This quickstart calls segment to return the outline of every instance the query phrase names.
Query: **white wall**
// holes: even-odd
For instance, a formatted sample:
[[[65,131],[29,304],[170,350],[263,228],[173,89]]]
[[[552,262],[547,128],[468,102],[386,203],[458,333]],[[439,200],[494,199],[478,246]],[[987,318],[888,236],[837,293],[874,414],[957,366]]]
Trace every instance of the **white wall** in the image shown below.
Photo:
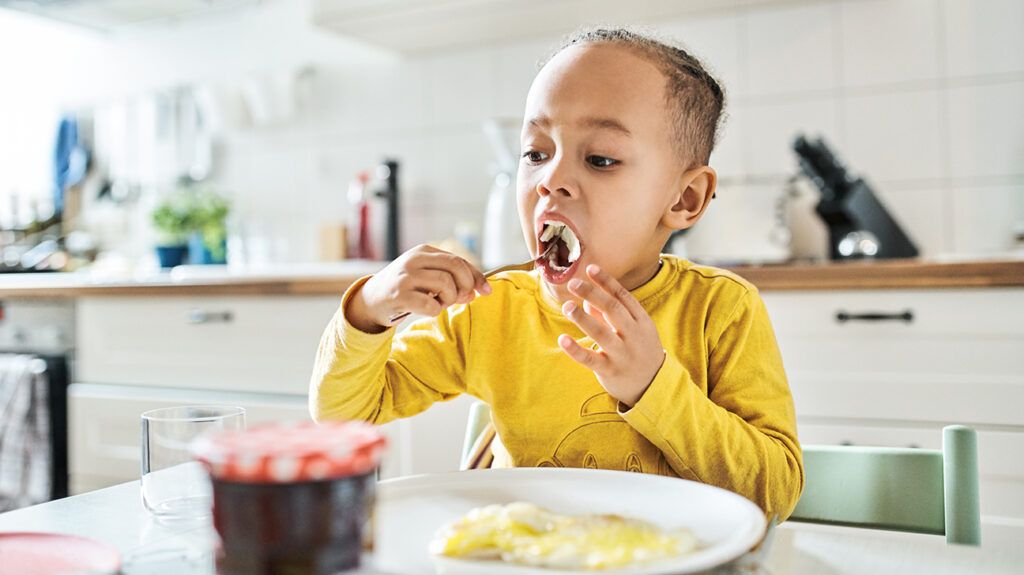
[[[730,98],[729,121],[712,162],[722,176],[722,189],[707,219],[689,241],[691,253],[730,257],[772,255],[764,245],[774,203],[795,166],[788,142],[798,129],[823,134],[856,172],[866,175],[927,255],[992,253],[1011,248],[1013,228],[1024,221],[1024,45],[1019,28],[1024,19],[1024,3],[1014,0],[862,0],[842,2],[793,2],[770,8],[730,11],[656,25],[700,54],[724,82]],[[407,244],[448,236],[457,221],[481,219],[490,179],[491,154],[480,126],[490,116],[519,116],[537,62],[558,42],[555,37],[402,58],[315,30],[308,24],[306,2],[273,2],[247,14],[187,27],[149,31],[114,40],[91,39],[109,60],[103,65],[80,63],[66,86],[74,86],[72,101],[93,101],[192,81],[215,82],[311,64],[315,71],[296,119],[278,127],[234,128],[222,139],[218,181],[234,193],[239,213],[249,225],[288,241],[280,256],[290,260],[315,259],[317,224],[344,218],[344,191],[352,174],[390,153],[403,161],[405,239]],[[8,78],[39,73],[24,61]]]

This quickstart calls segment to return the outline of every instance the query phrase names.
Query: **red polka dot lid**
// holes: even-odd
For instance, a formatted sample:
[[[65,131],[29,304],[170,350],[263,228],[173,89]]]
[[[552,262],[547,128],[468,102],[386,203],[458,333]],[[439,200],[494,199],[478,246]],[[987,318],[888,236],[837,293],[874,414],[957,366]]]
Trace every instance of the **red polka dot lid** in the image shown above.
[[[362,421],[317,423],[312,422],[280,423],[258,425],[242,430],[231,430],[200,438],[192,446],[193,455],[206,466],[213,477],[228,481],[256,483],[288,483],[334,479],[365,474],[377,469],[386,446],[386,438],[378,428]]]

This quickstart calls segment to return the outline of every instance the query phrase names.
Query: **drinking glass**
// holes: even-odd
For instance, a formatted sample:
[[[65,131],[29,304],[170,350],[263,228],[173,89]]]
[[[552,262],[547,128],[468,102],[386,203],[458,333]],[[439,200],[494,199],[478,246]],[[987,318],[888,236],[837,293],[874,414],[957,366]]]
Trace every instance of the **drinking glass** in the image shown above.
[[[141,416],[142,431],[141,488],[144,506],[159,520],[172,521],[204,519],[211,515],[212,492],[208,476],[201,464],[193,460],[189,447],[196,438],[208,432],[245,428],[245,409],[240,407],[209,405],[160,408],[144,412]]]

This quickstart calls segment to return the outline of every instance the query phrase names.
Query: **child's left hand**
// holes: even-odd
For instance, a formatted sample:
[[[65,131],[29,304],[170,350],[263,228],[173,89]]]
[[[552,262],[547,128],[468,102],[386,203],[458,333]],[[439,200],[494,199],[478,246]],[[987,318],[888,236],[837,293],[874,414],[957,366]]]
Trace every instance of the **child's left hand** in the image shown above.
[[[639,400],[662,366],[665,354],[654,322],[633,295],[613,277],[595,265],[588,265],[586,272],[592,283],[573,278],[568,284],[569,291],[584,301],[583,309],[573,301],[564,302],[562,312],[600,346],[598,350],[585,349],[567,334],[561,334],[557,341],[566,354],[595,373],[599,382],[611,396],[630,408]]]

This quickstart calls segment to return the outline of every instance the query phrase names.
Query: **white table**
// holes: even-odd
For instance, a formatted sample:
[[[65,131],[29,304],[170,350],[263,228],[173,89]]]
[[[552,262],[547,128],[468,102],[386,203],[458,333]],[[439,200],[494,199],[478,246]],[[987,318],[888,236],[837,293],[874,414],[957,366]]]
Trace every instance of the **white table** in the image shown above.
[[[891,533],[869,530],[786,523],[775,529],[761,567],[756,566],[750,558],[716,572],[729,574],[814,575],[915,575],[923,573],[934,575],[971,573],[988,575],[1024,573],[1024,550],[997,550],[947,545],[942,537]],[[124,575],[178,575],[186,573],[209,575],[214,573],[212,550],[215,534],[208,522],[168,525],[156,522],[142,506],[138,481],[124,484],[0,515],[0,531],[47,531],[86,536],[109,543],[119,549],[125,562]],[[377,573],[365,568],[360,574]]]

